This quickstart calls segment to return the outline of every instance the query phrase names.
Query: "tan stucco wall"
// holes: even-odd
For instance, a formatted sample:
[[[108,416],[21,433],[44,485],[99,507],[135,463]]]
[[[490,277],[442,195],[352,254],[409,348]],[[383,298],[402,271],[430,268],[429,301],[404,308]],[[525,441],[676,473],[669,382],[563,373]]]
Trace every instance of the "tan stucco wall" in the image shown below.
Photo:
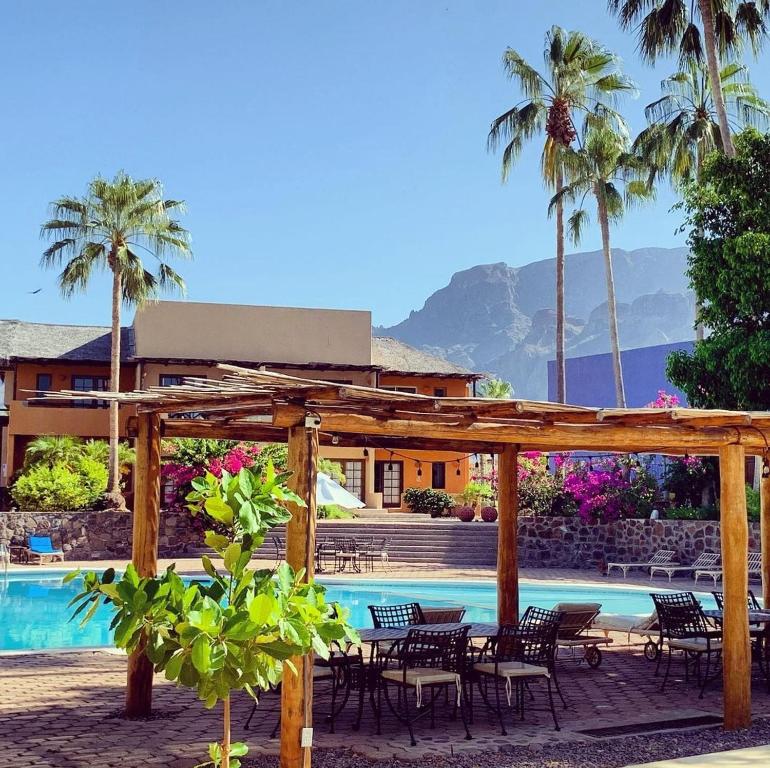
[[[446,396],[457,397],[471,396],[469,383],[463,378],[412,376],[394,375],[383,372],[380,376],[379,383],[381,387],[398,386],[415,387],[418,394],[433,396],[436,388],[446,389]]]
[[[295,363],[322,362],[337,364],[371,365],[371,312],[365,311],[310,309],[163,301],[147,305],[137,312],[134,322],[136,356],[140,358],[234,360],[248,362],[280,362]]]
[[[191,377],[201,376],[211,380],[221,379],[227,372],[217,368],[215,364],[205,365],[171,364],[151,362],[142,362],[141,367],[141,379],[140,388],[159,385],[161,374],[176,375]],[[319,370],[297,369],[286,367],[271,367],[270,370],[302,378],[320,379],[330,381],[348,381],[354,384],[365,386],[371,386],[373,382],[372,374],[368,372],[337,370]]]

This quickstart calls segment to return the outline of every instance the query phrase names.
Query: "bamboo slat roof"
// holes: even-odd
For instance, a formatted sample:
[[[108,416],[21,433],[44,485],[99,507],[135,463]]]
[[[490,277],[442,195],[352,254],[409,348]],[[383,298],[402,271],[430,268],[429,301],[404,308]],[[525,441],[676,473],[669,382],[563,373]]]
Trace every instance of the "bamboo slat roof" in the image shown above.
[[[516,443],[524,450],[593,450],[709,454],[728,444],[742,444],[750,454],[767,453],[770,413],[683,408],[661,409],[594,408],[548,402],[461,397],[437,397],[308,379],[221,364],[222,380],[187,378],[181,385],[118,393],[69,391],[47,394],[41,399],[80,400],[91,398],[136,407],[137,412],[161,413],[165,435],[196,437],[239,437],[243,439],[280,439],[287,427],[300,422],[306,413],[320,416],[320,430],[341,445],[379,445],[452,450],[467,449],[471,444],[482,450],[495,452],[505,443]]]

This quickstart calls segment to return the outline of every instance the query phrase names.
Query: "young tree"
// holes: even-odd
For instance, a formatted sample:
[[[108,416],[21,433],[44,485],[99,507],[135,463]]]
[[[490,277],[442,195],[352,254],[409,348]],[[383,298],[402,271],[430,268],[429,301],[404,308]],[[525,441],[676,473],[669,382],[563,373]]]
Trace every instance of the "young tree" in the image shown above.
[[[735,154],[720,74],[722,68],[720,57],[738,52],[746,40],[757,51],[766,33],[765,23],[770,13],[770,0],[691,0],[608,0],[609,10],[618,16],[623,29],[636,29],[640,53],[652,64],[660,56],[677,52],[682,65],[688,62],[706,63],[723,147],[728,157]]]
[[[628,139],[625,135],[606,126],[589,128],[582,148],[564,157],[570,181],[561,193],[556,195],[551,202],[551,210],[561,201],[578,203],[578,207],[569,217],[569,227],[574,244],[578,244],[589,217],[584,205],[586,197],[593,196],[596,202],[598,222],[601,232],[608,300],[608,318],[617,407],[625,407],[625,394],[621,361],[610,235],[610,224],[620,220],[630,205],[652,197],[653,191],[644,162],[629,151]]]
[[[647,159],[649,163],[668,175],[676,189],[691,181],[699,182],[706,156],[714,150],[723,150],[722,139],[707,70],[699,63],[691,61],[680,71],[662,81],[663,96],[645,108],[645,114],[650,124],[636,139],[633,149]],[[720,80],[731,130],[739,130],[749,126],[767,127],[770,116],[770,105],[758,95],[750,81],[747,67],[732,61],[721,69]],[[700,301],[696,296],[696,339],[701,340],[704,335],[704,327],[700,317]]]
[[[678,352],[669,356],[667,370],[669,380],[685,392],[690,403],[698,407],[770,410],[770,391],[766,384],[770,377],[770,137],[748,129],[736,138],[736,158],[714,153],[705,162],[700,184],[687,186],[685,195],[690,252],[688,273],[692,287],[703,302],[702,316],[711,333],[696,344],[692,353]]]
[[[110,390],[118,392],[120,385],[121,337],[121,306],[134,307],[156,298],[160,291],[172,289],[185,292],[184,281],[165,260],[167,256],[191,258],[190,235],[172,215],[185,209],[181,201],[164,199],[161,183],[156,179],[134,180],[121,170],[111,182],[98,176],[90,182],[85,197],[62,197],[51,204],[51,218],[41,226],[42,237],[55,240],[44,252],[40,263],[46,268],[64,266],[58,280],[62,295],[68,298],[77,292],[85,291],[94,273],[106,269],[112,274],[111,369]],[[116,507],[125,509],[125,501],[120,491],[118,404],[114,399],[110,402],[109,433],[110,457],[107,499]],[[154,271],[148,270],[142,260],[148,255],[155,259]]]
[[[559,194],[564,184],[563,151],[571,146],[578,136],[577,115],[593,114],[620,121],[619,116],[610,108],[618,95],[635,91],[635,85],[621,73],[619,59],[603,46],[580,32],[568,32],[555,25],[546,35],[544,53],[545,68],[543,75],[524,60],[518,52],[510,48],[504,53],[503,63],[507,76],[516,83],[524,99],[492,121],[488,137],[488,148],[493,151],[503,144],[502,177],[505,182],[525,143],[542,133],[545,137],[541,162],[543,179],[547,187]],[[566,402],[565,358],[564,241],[563,210],[560,202],[556,208],[556,342],[557,401]]]
[[[101,577],[92,572],[83,576],[83,590],[73,600],[76,616],[84,612],[81,627],[93,617],[100,604],[108,604],[115,614],[112,624],[115,645],[131,653],[141,648],[156,670],[179,685],[192,688],[208,709],[222,702],[223,720],[222,740],[209,745],[210,765],[237,768],[248,747],[230,741],[230,701],[232,692],[243,690],[256,700],[260,692],[278,684],[284,673],[284,662],[312,651],[328,659],[332,643],[360,640],[347,622],[348,610],[325,601],[325,587],[306,582],[304,572],[294,573],[285,562],[276,571],[251,569],[252,558],[271,529],[291,518],[283,504],[288,501],[304,507],[304,502],[284,485],[289,474],[276,475],[271,464],[265,474],[246,467],[234,476],[224,471],[220,480],[210,473],[193,481],[194,490],[187,497],[194,515],[203,510],[216,522],[219,532],[207,531],[204,543],[222,558],[223,569],[216,568],[208,556],[202,556],[202,565],[210,580],[185,583],[171,566],[159,577],[140,578],[131,563],[117,583],[114,569],[108,569]]]

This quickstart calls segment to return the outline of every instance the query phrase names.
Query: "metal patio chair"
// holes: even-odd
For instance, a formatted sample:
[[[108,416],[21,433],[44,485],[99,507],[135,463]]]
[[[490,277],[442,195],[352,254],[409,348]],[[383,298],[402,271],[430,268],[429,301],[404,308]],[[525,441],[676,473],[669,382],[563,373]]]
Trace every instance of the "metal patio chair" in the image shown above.
[[[505,727],[502,691],[509,708],[514,708],[523,720],[525,705],[525,692],[529,691],[531,698],[530,682],[545,681],[549,708],[556,730],[560,729],[555,709],[552,686],[552,672],[556,651],[556,638],[562,614],[548,611],[556,616],[542,618],[537,624],[523,625],[501,625],[496,636],[490,639],[473,666],[473,675],[476,681],[478,690],[485,704],[497,714],[502,735],[508,735]],[[490,685],[494,688],[494,699],[490,693]]]
[[[435,727],[435,712],[441,691],[452,692],[452,718],[459,711],[467,739],[471,739],[466,710],[468,699],[466,688],[466,654],[468,625],[450,630],[428,630],[417,627],[410,629],[405,640],[397,642],[378,662],[376,715],[378,736],[381,732],[383,699],[397,719],[407,725],[411,746],[416,746],[413,724],[418,720],[430,714],[431,727]],[[393,697],[390,692],[391,687],[397,688],[397,697]]]
[[[703,697],[706,685],[714,678],[721,665],[722,633],[711,629],[699,603],[692,592],[681,593],[651,594],[660,621],[661,631],[665,646],[668,652],[665,675],[661,686],[661,693],[665,690],[669,675],[674,652],[682,652],[685,665],[685,680],[689,682],[690,668],[693,667],[700,689],[699,698]],[[656,669],[657,676],[663,657],[661,652]],[[705,671],[701,670],[703,657],[705,657]]]

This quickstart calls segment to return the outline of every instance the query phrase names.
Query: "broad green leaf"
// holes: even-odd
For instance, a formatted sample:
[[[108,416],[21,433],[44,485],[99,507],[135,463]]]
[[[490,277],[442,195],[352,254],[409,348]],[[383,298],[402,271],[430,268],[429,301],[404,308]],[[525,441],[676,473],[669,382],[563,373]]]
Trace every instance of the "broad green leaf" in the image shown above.
[[[205,544],[214,550],[220,552],[226,548],[229,543],[229,539],[225,536],[212,531],[208,531],[205,533],[204,540]]]
[[[205,674],[209,671],[211,651],[208,638],[204,635],[199,635],[192,645],[192,662],[194,666],[201,674]]]
[[[241,554],[241,545],[237,542],[232,542],[226,549],[223,556],[224,565],[228,571],[233,572],[235,564],[236,564]]]
[[[276,600],[272,594],[264,593],[256,595],[250,603],[248,608],[251,621],[258,626],[263,626],[269,623],[274,623],[273,614],[277,606]]]
[[[233,519],[233,511],[229,505],[222,499],[218,497],[213,497],[206,500],[205,505],[206,512],[214,519],[228,526],[232,525]]]

